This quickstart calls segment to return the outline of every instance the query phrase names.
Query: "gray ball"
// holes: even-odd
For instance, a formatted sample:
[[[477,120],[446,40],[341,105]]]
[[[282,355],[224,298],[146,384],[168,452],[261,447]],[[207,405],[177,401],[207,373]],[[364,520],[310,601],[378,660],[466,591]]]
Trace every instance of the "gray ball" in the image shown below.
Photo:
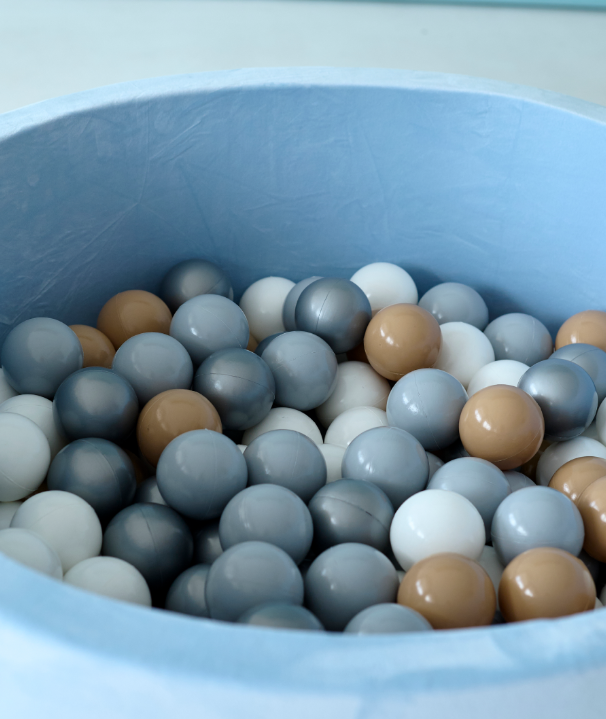
[[[182,572],[173,582],[166,597],[165,608],[171,611],[193,616],[208,618],[209,614],[205,596],[205,589],[207,577],[210,569],[210,565],[198,564]]]
[[[211,430],[204,429],[189,431],[177,437],[169,443],[162,453],[158,462],[156,473],[158,487],[167,504],[185,516],[199,520],[212,519],[220,516],[227,503],[247,485],[247,467],[241,452],[233,441],[223,435]]]
[[[271,335],[263,339],[257,346],[254,351],[255,355],[256,353],[260,358],[265,350],[274,339],[284,334],[284,332],[279,332]]]
[[[440,325],[450,322],[463,322],[471,325],[483,331],[488,324],[489,314],[486,303],[477,291],[467,285],[453,282],[447,282],[435,286],[425,293],[418,302],[419,306],[428,311],[434,316]]]
[[[302,291],[295,308],[296,329],[318,335],[328,343],[335,353],[343,353],[351,350],[362,342],[364,334],[372,315],[370,303],[363,291],[350,280],[337,278],[322,278],[312,283]]]
[[[433,630],[431,624],[420,614],[411,608],[392,603],[374,605],[363,610],[352,619],[344,629],[344,633],[357,634],[384,634],[427,631]]]
[[[276,401],[279,405],[303,411],[317,407],[327,400],[336,386],[338,361],[335,354],[327,343],[319,337],[307,332],[296,331],[285,333],[275,339],[264,351],[262,357],[269,367],[275,379],[276,393]]]
[[[524,488],[537,486],[535,482],[525,475],[517,471],[511,470],[503,472],[503,473],[510,487],[511,492],[514,492]]]
[[[122,510],[111,520],[104,534],[102,551],[102,555],[117,557],[133,565],[141,572],[153,593],[167,590],[177,576],[181,574],[191,563],[193,548],[193,540],[187,524],[175,511],[168,507],[156,504],[135,504]]]
[[[51,463],[47,478],[48,489],[70,492],[79,496],[91,505],[103,523],[107,521],[133,501],[136,489],[136,477],[134,467],[126,452],[112,442],[98,438],[78,439],[69,444],[60,451]]]
[[[564,346],[554,352],[549,359],[557,359],[570,361],[583,368],[589,375],[593,381],[598,395],[598,404],[601,404],[606,396],[606,352],[599,348],[592,345],[578,343]]]
[[[592,379],[582,367],[570,361],[559,359],[550,359],[535,364],[523,374],[518,383],[518,387],[535,399],[541,409],[545,422],[545,439],[552,441],[564,441],[579,436],[594,419],[598,406],[598,396]]]
[[[429,475],[429,464],[426,452],[418,440],[406,431],[395,427],[376,427],[361,433],[348,446],[342,459],[342,477],[370,481],[384,491],[396,511],[410,496],[426,488]]]
[[[467,392],[461,383],[453,376],[441,370],[435,369],[419,369],[409,373],[396,382],[389,395],[386,410],[389,425],[405,430],[414,436],[427,451],[443,450],[459,440],[459,420],[461,412],[468,399]]]
[[[279,603],[301,605],[303,601],[303,580],[297,566],[288,554],[278,547],[264,542],[251,541],[238,544],[225,551],[212,565],[208,575],[206,586],[206,600],[210,616],[216,619],[235,622],[247,611],[262,604]]]
[[[304,289],[317,280],[322,279],[320,276],[314,276],[300,281],[292,288],[287,296],[283,307],[282,320],[286,331],[292,331],[296,330],[295,311],[296,305],[300,296]]]
[[[308,610],[301,606],[289,604],[267,604],[250,609],[238,619],[238,623],[253,626],[281,629],[323,631],[323,627],[319,620]]]
[[[280,429],[267,432],[254,439],[246,449],[243,456],[248,469],[248,480],[250,485],[269,484],[279,485],[291,490],[307,503],[320,488],[326,484],[327,472],[326,463],[322,454],[315,443],[304,435],[293,430]]]
[[[126,439],[134,429],[138,417],[139,405],[135,391],[127,380],[111,370],[99,367],[89,367],[77,371],[64,380],[57,390],[53,404],[53,414],[56,422],[64,435],[71,440],[97,437],[118,443]]]
[[[146,479],[137,487],[134,498],[134,503],[150,503],[159,504],[167,506],[165,501],[160,492],[157,485],[157,480],[155,476]]]
[[[358,479],[340,479],[321,488],[309,502],[309,511],[313,520],[314,534],[317,547],[323,550],[338,544],[355,542],[369,545],[385,553],[390,548],[389,533],[394,513],[394,508],[385,493],[375,485]]]
[[[226,298],[219,295],[207,294],[194,297],[186,302],[176,311],[170,326],[170,335],[181,343],[189,353],[196,368],[214,352],[231,347],[246,349],[249,339],[249,326],[246,317],[238,305]]]
[[[426,452],[429,468],[429,473],[428,482],[432,478],[435,473],[440,467],[444,465],[444,461],[432,453]]]
[[[536,486],[522,489],[511,494],[500,504],[495,513],[492,524],[492,543],[503,566],[505,566],[518,555],[527,550],[540,547],[554,547],[567,551],[576,556],[580,553],[584,540],[584,526],[579,510],[569,498],[556,490],[546,487]]]
[[[161,285],[159,295],[173,313],[184,303],[196,296],[209,294],[220,295],[233,300],[233,291],[230,279],[222,269],[212,262],[201,259],[190,259],[175,265],[165,276]]]
[[[436,471],[428,485],[427,489],[438,489],[455,492],[467,498],[476,508],[484,521],[486,532],[486,541],[490,542],[492,520],[499,505],[511,492],[510,486],[502,471],[493,464],[482,459],[470,457],[466,457],[452,460]]]
[[[142,407],[157,394],[172,389],[190,389],[193,377],[193,364],[187,350],[174,338],[162,333],[143,333],[131,337],[118,348],[113,360],[112,369],[130,383],[134,390]]]
[[[263,359],[250,351],[238,348],[230,348],[213,353],[203,362],[196,373],[194,381],[194,390],[206,397],[213,405],[219,414],[224,429],[243,430],[255,426],[267,416],[273,404],[276,393],[275,381],[270,369]]]
[[[219,535],[219,520],[214,520],[204,524],[196,533],[194,539],[194,561],[198,563],[213,564],[223,551]]]
[[[499,317],[491,322],[484,331],[491,343],[495,353],[495,360],[515,360],[531,366],[549,357],[553,349],[553,340],[547,328],[538,320],[530,315],[519,313],[511,313]]]
[[[24,321],[11,330],[5,340],[0,353],[0,364],[3,369],[5,379],[19,394],[33,394],[52,399],[61,383],[71,374],[82,368],[83,362],[83,350],[77,335],[65,324],[55,319],[40,317]]]
[[[284,487],[270,484],[263,484],[246,488],[231,499],[223,511],[219,525],[219,534],[221,545],[225,550],[237,544],[248,541],[258,541],[270,543],[281,548],[298,564],[305,558],[311,546],[313,537],[313,525],[310,513],[306,505],[295,493]]]
[[[399,583],[397,574],[393,565],[385,555],[368,545],[355,543],[338,544],[328,549],[317,557],[308,570],[305,580],[305,594],[306,604],[328,630],[341,631],[360,612],[368,607],[379,604],[395,602]]]

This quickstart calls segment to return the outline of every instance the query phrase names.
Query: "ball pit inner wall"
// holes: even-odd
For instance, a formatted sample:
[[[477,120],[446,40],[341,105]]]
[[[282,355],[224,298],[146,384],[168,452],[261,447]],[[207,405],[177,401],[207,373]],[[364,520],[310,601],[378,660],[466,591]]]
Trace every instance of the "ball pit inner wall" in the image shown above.
[[[416,280],[420,295],[442,280],[469,283],[487,300],[491,319],[506,312],[530,312],[554,334],[565,317],[587,308],[606,310],[602,278],[606,265],[606,108],[540,91],[455,76],[394,71],[295,69],[211,73],[129,83],[53,100],[0,116],[0,342],[13,325],[42,314],[70,323],[94,323],[99,309],[114,293],[132,288],[156,292],[167,269],[181,260],[200,255],[223,266],[233,280],[237,299],[250,283],[271,273],[297,280],[313,275],[348,277],[370,261],[401,264]],[[368,637],[267,630],[207,622],[105,600],[44,578],[0,556],[0,686],[7,717],[172,717],[193,713],[214,719],[336,717],[340,719],[478,717],[602,717],[606,661],[606,611],[559,620],[453,632]]]

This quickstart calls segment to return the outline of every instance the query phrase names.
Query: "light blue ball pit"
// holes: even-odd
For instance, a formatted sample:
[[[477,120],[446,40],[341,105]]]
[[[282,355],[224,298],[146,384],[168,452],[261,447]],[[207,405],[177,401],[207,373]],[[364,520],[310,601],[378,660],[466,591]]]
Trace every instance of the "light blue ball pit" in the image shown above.
[[[69,323],[94,323],[100,306],[114,293],[133,287],[156,291],[167,269],[183,259],[200,255],[224,267],[233,280],[237,297],[249,283],[271,273],[297,280],[314,275],[348,277],[369,261],[392,261],[405,267],[418,283],[420,295],[439,281],[470,283],[486,299],[492,317],[507,312],[532,312],[554,332],[565,317],[588,307],[606,309],[602,280],[606,265],[606,109],[545,92],[453,76],[373,70],[253,70],[174,77],[125,84],[42,103],[0,117],[0,337],[21,320],[47,314]],[[0,703],[6,716],[57,719],[202,716],[214,719],[297,719],[334,716],[340,719],[602,717],[606,676],[606,611],[564,619],[462,631],[367,637],[267,630],[216,623],[115,603],[54,582],[0,557]]]

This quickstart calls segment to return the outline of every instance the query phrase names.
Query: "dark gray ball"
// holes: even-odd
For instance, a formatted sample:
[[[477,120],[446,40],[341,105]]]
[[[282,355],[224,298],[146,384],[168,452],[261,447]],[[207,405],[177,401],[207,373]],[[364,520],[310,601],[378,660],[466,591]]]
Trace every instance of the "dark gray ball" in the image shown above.
[[[222,554],[223,550],[220,540],[219,533],[219,520],[214,520],[205,523],[196,533],[194,537],[194,562],[212,565],[216,559]]]
[[[167,506],[165,501],[160,492],[157,485],[157,480],[155,476],[146,479],[138,486],[135,493],[134,502],[139,503],[150,503],[159,504]]]
[[[344,629],[344,633],[357,634],[386,634],[425,631],[429,631],[433,629],[430,623],[420,614],[411,608],[392,603],[374,605],[363,610],[352,619]]]
[[[278,547],[264,542],[252,541],[238,544],[225,551],[212,565],[208,575],[206,586],[206,600],[211,618],[235,622],[247,611],[262,604],[273,603],[281,603],[301,605],[303,601],[303,580],[296,565],[288,554]]]
[[[327,630],[340,631],[360,612],[368,607],[379,604],[395,602],[399,583],[395,568],[388,558],[377,550],[364,544],[348,543],[331,547],[317,557],[308,570],[305,580],[305,597],[306,605],[318,618]]]
[[[295,308],[295,323],[298,330],[315,334],[325,340],[336,353],[343,353],[351,350],[362,342],[366,328],[372,316],[370,302],[360,287],[349,280],[338,278],[322,278],[308,285],[300,295]]]
[[[248,541],[258,541],[270,543],[281,548],[289,554],[297,565],[305,558],[311,546],[313,537],[313,527],[312,518],[306,505],[295,493],[281,486],[270,484],[261,484],[244,489],[231,499],[223,511],[219,525],[219,534],[221,546],[225,550],[237,544]]]
[[[167,504],[182,514],[193,519],[201,520],[218,518],[229,501],[247,485],[247,467],[241,452],[233,441],[221,434],[207,429],[187,432],[177,437],[169,443],[162,453],[158,462],[156,474],[159,489]]]
[[[276,389],[276,401],[279,405],[303,411],[317,407],[327,400],[336,386],[338,361],[335,354],[327,343],[319,337],[308,332],[294,331],[285,333],[275,339],[265,350],[262,356],[274,376]]]
[[[248,481],[250,485],[266,484],[276,484],[291,490],[307,503],[318,490],[326,484],[327,470],[324,457],[314,442],[304,435],[293,430],[272,430],[257,437],[246,449],[243,456],[248,468]]]
[[[253,626],[283,629],[323,631],[323,627],[319,620],[308,610],[301,606],[289,604],[267,604],[250,609],[238,619],[238,623]]]
[[[24,321],[11,330],[4,341],[0,354],[0,364],[3,369],[5,379],[19,394],[33,394],[52,399],[61,383],[71,374],[82,368],[83,362],[83,351],[78,336],[65,324],[52,318],[40,317]]]
[[[592,379],[582,367],[570,361],[559,359],[550,359],[535,364],[523,374],[518,383],[518,387],[528,393],[539,404],[545,421],[545,439],[552,441],[564,441],[579,436],[594,419],[598,406],[598,396]]]
[[[208,618],[209,614],[205,596],[205,587],[210,565],[198,564],[182,572],[173,582],[166,597],[165,608],[168,610],[193,616]]]
[[[118,443],[126,439],[134,429],[138,417],[139,405],[135,391],[127,380],[111,370],[99,367],[92,367],[79,370],[64,380],[57,390],[53,404],[53,412],[55,420],[65,436],[71,440],[97,437]]]
[[[495,353],[495,360],[515,360],[531,366],[547,358],[552,354],[553,346],[553,340],[545,325],[535,318],[529,315],[521,313],[513,313],[500,316],[491,322],[484,331],[491,343]]]
[[[429,477],[429,464],[426,452],[418,440],[408,432],[395,427],[376,427],[361,433],[348,446],[342,459],[342,477],[365,480],[376,485],[386,494],[394,508],[398,509],[409,497],[425,488]]]
[[[439,324],[444,324],[450,322],[463,322],[469,324],[483,331],[488,324],[489,314],[486,303],[476,290],[467,285],[453,282],[447,282],[435,286],[425,293],[418,302],[419,306],[428,311],[435,317]]]
[[[292,331],[296,330],[295,311],[296,305],[299,298],[304,289],[317,280],[322,279],[320,276],[314,276],[300,281],[292,288],[287,296],[283,307],[282,320],[286,331]]]
[[[583,368],[589,375],[593,381],[598,395],[598,404],[601,404],[606,396],[606,352],[599,348],[592,345],[578,343],[564,346],[554,352],[549,359],[556,359],[567,360],[576,364]]]
[[[194,381],[194,390],[206,397],[213,405],[219,414],[224,429],[243,430],[254,426],[267,416],[273,404],[276,393],[275,381],[270,369],[263,359],[252,352],[237,348],[229,348],[214,353],[203,362],[196,373]]]
[[[47,478],[48,489],[66,491],[78,495],[92,506],[102,523],[107,521],[133,501],[136,489],[136,477],[134,467],[126,452],[111,442],[98,438],[88,438],[74,441],[59,452],[51,463]]]
[[[261,357],[265,350],[274,339],[285,333],[283,332],[279,332],[269,336],[262,340],[254,350],[255,354]]]
[[[144,577],[153,593],[167,590],[177,576],[181,574],[191,563],[193,550],[193,541],[190,530],[184,520],[173,510],[169,507],[156,504],[135,504],[124,509],[113,518],[105,531],[102,550],[103,555],[116,557],[128,562],[137,568]]]
[[[112,369],[127,380],[135,390],[141,407],[159,393],[173,389],[190,389],[193,377],[193,364],[187,350],[174,338],[162,333],[143,333],[131,337],[118,348],[113,360]]]
[[[195,296],[209,294],[221,295],[233,300],[233,291],[230,279],[222,269],[212,262],[201,259],[190,259],[175,265],[165,276],[162,282],[159,295],[173,313],[183,304]]]

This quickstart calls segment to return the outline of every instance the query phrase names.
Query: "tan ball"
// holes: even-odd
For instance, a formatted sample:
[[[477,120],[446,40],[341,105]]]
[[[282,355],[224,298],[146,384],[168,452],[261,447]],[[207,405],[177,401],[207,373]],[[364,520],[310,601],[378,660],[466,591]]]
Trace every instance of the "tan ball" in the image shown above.
[[[97,329],[104,333],[117,349],[129,338],[138,334],[153,332],[168,334],[172,318],[169,308],[160,298],[153,294],[142,290],[130,290],[114,295],[102,308],[97,321]]]
[[[578,504],[578,499],[588,486],[598,479],[602,477],[606,476],[606,460],[601,458],[588,456],[574,459],[566,463],[555,472],[549,483],[549,487],[557,490],[569,497],[576,504]]]
[[[97,366],[111,369],[114,356],[115,356],[115,348],[106,335],[97,329],[93,327],[85,325],[71,325],[70,328],[77,336],[83,349],[83,368]]]
[[[592,345],[606,351],[606,312],[597,310],[587,310],[574,315],[564,322],[557,334],[555,344],[555,349],[557,350],[566,345],[577,343],[582,343]]]
[[[585,529],[585,538],[583,548],[590,556],[601,562],[606,562],[606,475],[593,481],[582,493],[576,503],[582,517]]]

